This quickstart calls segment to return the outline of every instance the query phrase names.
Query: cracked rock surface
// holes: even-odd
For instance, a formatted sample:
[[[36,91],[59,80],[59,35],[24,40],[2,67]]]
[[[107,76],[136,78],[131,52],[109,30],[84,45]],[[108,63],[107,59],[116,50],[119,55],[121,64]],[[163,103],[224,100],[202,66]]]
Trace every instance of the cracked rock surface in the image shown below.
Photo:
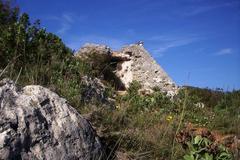
[[[125,61],[120,64],[121,65],[120,69],[116,72],[117,76],[121,79],[122,83],[128,88],[129,84],[133,81],[137,81],[141,84],[143,89],[151,89],[155,87],[157,87],[162,90],[161,91],[174,95],[177,93],[178,88],[177,86],[169,76],[163,69],[152,57],[144,48],[142,45],[134,44],[133,44],[122,48],[119,52],[119,53],[127,55],[129,55],[130,60],[129,61]]]
[[[78,112],[67,103],[65,99],[61,98],[55,93],[50,91],[50,90],[40,86],[34,85],[27,86],[21,89],[17,88],[13,82],[8,80],[4,80],[0,82],[0,155],[0,159],[36,159],[57,160],[61,159],[68,160],[73,160],[78,159],[82,160],[99,159],[103,154],[103,148],[89,122],[82,117]]]

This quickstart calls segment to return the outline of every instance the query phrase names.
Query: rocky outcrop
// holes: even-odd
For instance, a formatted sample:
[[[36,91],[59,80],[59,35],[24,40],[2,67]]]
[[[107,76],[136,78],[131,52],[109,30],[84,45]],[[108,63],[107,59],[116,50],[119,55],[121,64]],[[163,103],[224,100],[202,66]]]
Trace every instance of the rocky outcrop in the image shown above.
[[[112,53],[111,49],[105,45],[101,45],[88,43],[81,47],[80,49],[75,55],[75,56],[84,60],[86,60],[97,63],[106,63],[110,62]]]
[[[118,63],[123,61],[128,60],[125,54],[120,54],[117,52],[113,52],[109,47],[105,45],[91,44],[87,43],[82,47],[80,49],[75,55],[75,57],[87,62],[91,68],[94,73],[94,77],[96,77],[101,80],[106,80],[112,84],[114,83],[114,85],[117,89],[121,89],[121,88],[125,89],[124,85],[122,83],[119,78],[115,75],[114,70],[116,70],[117,65]]]
[[[88,121],[83,118],[76,110],[69,105],[65,99],[61,98],[56,94],[47,89],[40,86],[34,85],[27,86],[21,89],[17,88],[12,81],[6,80],[0,82],[0,155],[0,159],[27,159],[66,160],[71,160],[78,159],[83,160],[100,159],[103,154],[103,148],[95,132]]]
[[[133,81],[138,81],[141,85],[143,89],[150,90],[157,86],[161,91],[166,93],[171,96],[175,95],[177,93],[178,89],[177,85],[173,81],[155,60],[151,56],[144,48],[142,43],[138,44],[134,44],[124,47],[119,51],[113,51],[108,47],[104,45],[100,45],[88,44],[83,47],[77,52],[76,56],[82,58],[91,57],[94,55],[95,59],[99,62],[99,61],[103,62],[103,59],[111,65],[111,62],[116,64],[114,73],[123,87],[121,87],[127,89]]]
[[[102,83],[100,79],[96,78],[92,78],[87,76],[83,76],[85,77],[82,77],[82,87],[83,85],[82,94],[82,99],[81,99],[83,103],[88,104],[100,104],[109,107],[113,107],[114,103],[113,100],[108,97],[106,91],[107,93],[107,89],[106,86]]]

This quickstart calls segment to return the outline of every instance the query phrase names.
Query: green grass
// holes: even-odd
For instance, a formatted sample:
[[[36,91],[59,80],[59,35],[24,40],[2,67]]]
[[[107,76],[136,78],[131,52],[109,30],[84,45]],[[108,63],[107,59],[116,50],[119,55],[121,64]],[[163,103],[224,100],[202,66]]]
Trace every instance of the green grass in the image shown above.
[[[176,141],[175,137],[183,128],[186,124],[191,123],[197,127],[205,127],[211,130],[216,130],[224,134],[232,134],[239,135],[239,118],[239,113],[237,109],[240,104],[238,100],[239,96],[239,92],[234,92],[220,93],[224,95],[222,101],[216,102],[216,106],[200,108],[194,105],[195,102],[187,89],[182,90],[174,102],[163,94],[157,91],[151,95],[145,96],[139,95],[137,91],[140,87],[138,83],[134,82],[129,89],[126,95],[117,97],[116,110],[108,110],[102,109],[95,111],[91,120],[93,123],[99,130],[104,132],[103,137],[107,134],[107,139],[111,140],[109,143],[110,145],[120,138],[122,139],[120,144],[118,144],[118,149],[127,153],[132,157],[136,158],[144,152],[142,159],[182,159],[186,151]],[[181,95],[181,92],[185,92],[185,96]],[[202,97],[198,97],[200,100]],[[213,94],[216,94],[212,91]]]

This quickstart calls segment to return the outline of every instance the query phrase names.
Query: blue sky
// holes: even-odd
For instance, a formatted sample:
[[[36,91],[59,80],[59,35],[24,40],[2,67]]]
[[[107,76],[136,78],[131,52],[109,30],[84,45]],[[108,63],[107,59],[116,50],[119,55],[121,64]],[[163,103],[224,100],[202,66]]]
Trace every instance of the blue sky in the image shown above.
[[[70,48],[77,50],[85,43],[89,42],[106,44],[114,49],[118,49],[127,44],[135,43],[136,41],[143,40],[146,48],[156,60],[166,71],[178,85],[182,85],[186,84],[201,87],[205,87],[214,88],[218,87],[230,90],[234,88],[240,89],[240,0],[67,0],[45,0],[37,1],[15,0],[20,7],[22,12],[27,12],[33,20],[40,19],[43,26],[49,31],[59,35]]]

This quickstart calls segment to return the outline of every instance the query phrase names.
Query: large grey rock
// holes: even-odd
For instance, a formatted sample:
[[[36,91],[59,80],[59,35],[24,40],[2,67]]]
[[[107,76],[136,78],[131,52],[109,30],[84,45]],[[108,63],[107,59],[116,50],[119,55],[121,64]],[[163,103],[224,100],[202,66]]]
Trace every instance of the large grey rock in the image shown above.
[[[72,160],[76,159],[85,160],[100,159],[103,154],[103,148],[89,122],[82,117],[76,110],[69,105],[65,99],[61,98],[56,94],[47,89],[40,86],[34,85],[27,86],[19,90],[12,81],[0,81],[0,155],[0,159],[26,159],[67,160]]]

